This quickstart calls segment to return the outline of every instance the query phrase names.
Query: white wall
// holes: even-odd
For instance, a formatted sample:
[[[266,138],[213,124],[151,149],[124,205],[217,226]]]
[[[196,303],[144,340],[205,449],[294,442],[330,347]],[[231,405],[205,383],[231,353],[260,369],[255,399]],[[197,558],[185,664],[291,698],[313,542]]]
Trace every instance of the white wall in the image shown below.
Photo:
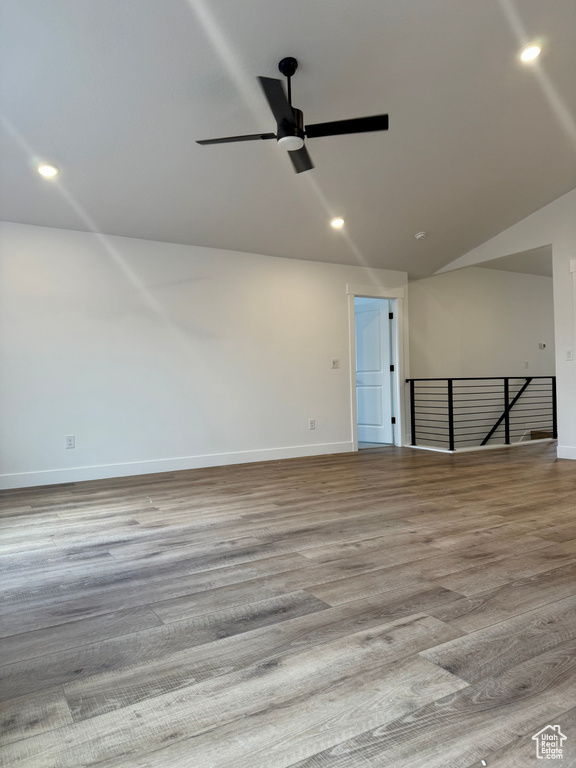
[[[400,287],[406,284],[405,273],[311,262],[15,224],[0,224],[0,358],[0,442],[1,486],[12,487],[352,450],[348,284]],[[76,435],[76,450],[65,450],[65,435]],[[330,369],[331,358],[341,358],[341,369]],[[308,431],[308,418],[316,418],[316,431]]]
[[[576,256],[576,190],[573,190],[467,254],[446,266],[441,272],[481,263],[488,260],[546,245],[552,245],[553,263],[556,363],[558,394],[558,457],[576,459],[576,361],[567,359],[567,350],[574,350],[576,333],[574,304],[575,296],[574,275],[571,271],[571,262]]]
[[[410,299],[409,317],[410,329],[410,368],[412,378],[445,377],[553,375],[555,371],[554,338],[554,310],[552,278],[495,270],[472,267],[409,283]],[[538,342],[547,343],[545,351],[538,348]],[[524,362],[529,361],[529,370],[525,368]]]

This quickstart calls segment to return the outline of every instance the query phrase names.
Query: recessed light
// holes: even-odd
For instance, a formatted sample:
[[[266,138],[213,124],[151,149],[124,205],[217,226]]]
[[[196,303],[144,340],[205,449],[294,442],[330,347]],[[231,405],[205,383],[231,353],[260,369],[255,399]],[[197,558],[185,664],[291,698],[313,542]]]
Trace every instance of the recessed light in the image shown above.
[[[520,60],[524,62],[528,62],[532,61],[537,58],[540,54],[542,49],[538,43],[532,42],[522,48],[519,54]]]
[[[52,164],[46,163],[41,163],[37,168],[39,174],[47,178],[51,178],[57,176],[60,172],[58,167]]]
[[[420,231],[414,235],[414,238],[418,240],[422,240],[427,237],[427,232],[423,231]]]
[[[345,223],[343,218],[339,217],[334,217],[330,222],[331,226],[335,229],[339,229],[343,228],[344,224]]]

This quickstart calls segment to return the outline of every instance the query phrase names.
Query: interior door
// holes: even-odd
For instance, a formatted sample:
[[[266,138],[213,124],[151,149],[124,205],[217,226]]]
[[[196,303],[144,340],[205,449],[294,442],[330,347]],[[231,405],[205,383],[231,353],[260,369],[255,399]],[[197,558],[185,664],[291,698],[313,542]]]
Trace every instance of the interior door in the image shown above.
[[[358,436],[358,442],[367,442],[389,444],[393,443],[391,372],[390,302],[384,299],[355,298],[356,381]]]

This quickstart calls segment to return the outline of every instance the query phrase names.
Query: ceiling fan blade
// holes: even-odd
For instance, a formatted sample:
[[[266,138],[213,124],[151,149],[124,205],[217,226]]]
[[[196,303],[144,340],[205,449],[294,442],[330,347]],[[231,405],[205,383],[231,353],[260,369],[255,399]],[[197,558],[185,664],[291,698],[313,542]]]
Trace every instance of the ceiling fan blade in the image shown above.
[[[195,141],[197,143],[203,145],[237,142],[245,141],[275,139],[276,135],[273,133],[260,133],[262,134],[257,134],[237,136]]]
[[[284,121],[291,125],[294,124],[294,117],[293,112],[280,80],[266,77],[258,77],[266,98],[278,125]]]
[[[306,125],[305,131],[307,138],[312,138],[345,134],[375,131],[388,130],[389,124],[389,116],[386,114],[374,116],[322,123],[311,125]]]
[[[300,173],[314,168],[314,165],[308,152],[305,146],[300,149],[293,151],[289,151],[288,154],[294,166],[296,173]]]

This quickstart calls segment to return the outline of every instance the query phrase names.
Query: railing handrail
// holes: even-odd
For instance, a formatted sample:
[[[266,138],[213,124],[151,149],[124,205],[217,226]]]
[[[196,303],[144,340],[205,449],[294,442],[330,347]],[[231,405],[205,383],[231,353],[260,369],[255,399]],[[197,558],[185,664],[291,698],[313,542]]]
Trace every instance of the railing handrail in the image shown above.
[[[484,377],[480,376],[474,377],[445,377],[423,378],[408,378],[404,381],[408,382],[428,381],[477,381],[484,380],[524,379],[528,378],[525,373],[524,375],[510,376],[498,376]],[[556,375],[541,375],[537,376],[530,376],[531,379],[545,379],[556,378]]]

